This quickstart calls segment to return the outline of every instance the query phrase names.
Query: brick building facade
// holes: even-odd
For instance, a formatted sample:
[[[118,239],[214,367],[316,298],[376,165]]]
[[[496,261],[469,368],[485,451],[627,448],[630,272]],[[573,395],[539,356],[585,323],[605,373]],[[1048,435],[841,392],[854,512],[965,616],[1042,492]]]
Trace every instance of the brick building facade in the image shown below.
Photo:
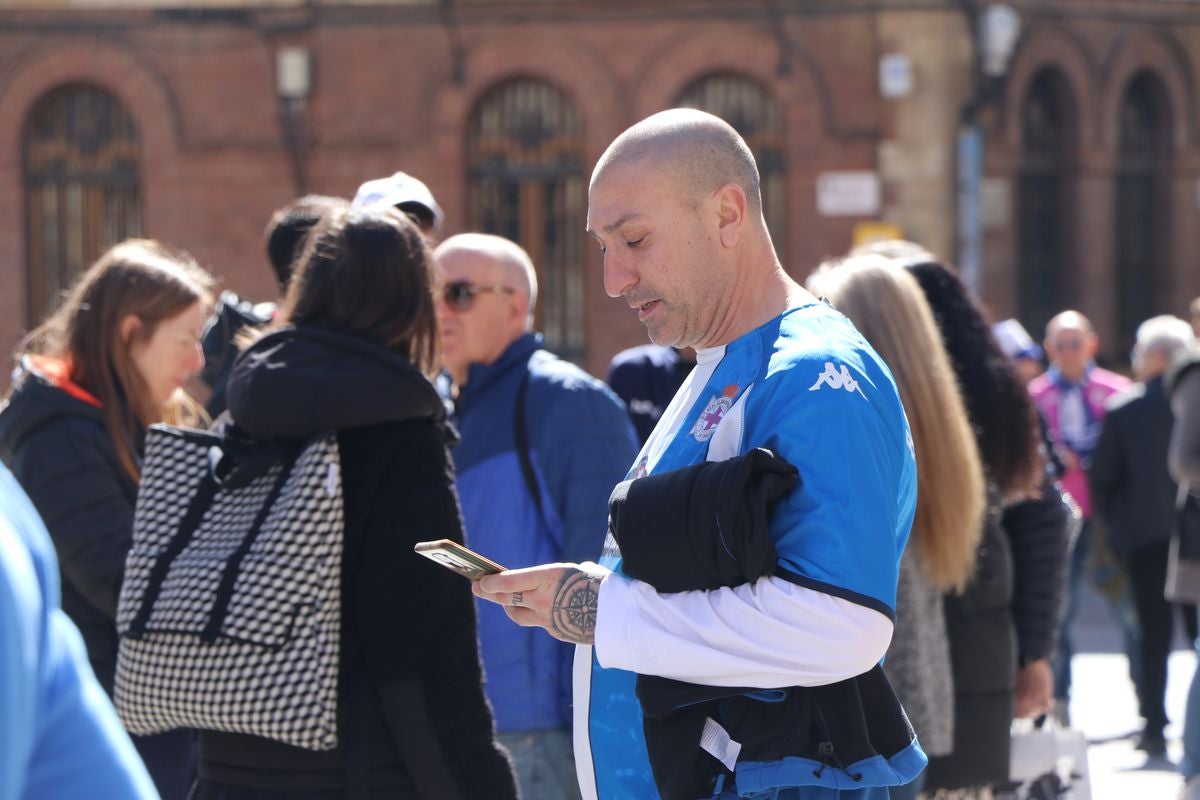
[[[1113,356],[1128,344],[1131,323],[1152,313],[1182,313],[1199,288],[1200,147],[1196,91],[1200,51],[1200,16],[1192,3],[1167,1],[1013,0],[1021,31],[1001,76],[982,75],[976,44],[987,3],[811,0],[773,2],[518,0],[435,2],[226,2],[159,9],[148,3],[0,0],[0,347],[9,350],[71,276],[111,239],[138,232],[186,248],[236,292],[264,300],[274,293],[260,238],[271,211],[304,191],[350,196],[361,181],[403,169],[425,179],[447,212],[446,233],[483,227],[520,238],[537,259],[547,299],[542,320],[556,345],[599,374],[615,350],[644,341],[644,332],[627,308],[603,295],[598,251],[582,233],[590,168],[614,135],[649,113],[685,102],[725,113],[746,134],[764,166],[767,214],[784,264],[796,278],[851,246],[858,224],[877,219],[899,225],[907,236],[956,261],[960,245],[960,134],[964,118],[980,133],[982,173],[971,189],[982,256],[973,279],[996,316],[1019,315],[1034,330],[1052,308],[1077,306],[1094,318]],[[281,99],[276,68],[281,51],[308,57],[310,87]],[[886,55],[900,80],[883,96],[879,65]]]

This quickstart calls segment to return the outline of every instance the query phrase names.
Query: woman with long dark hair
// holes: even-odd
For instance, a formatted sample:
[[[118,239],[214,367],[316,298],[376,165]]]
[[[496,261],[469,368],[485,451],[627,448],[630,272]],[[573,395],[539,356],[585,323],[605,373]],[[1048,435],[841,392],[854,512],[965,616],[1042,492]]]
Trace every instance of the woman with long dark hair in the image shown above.
[[[211,278],[189,257],[149,240],[131,240],[111,248],[74,285],[57,311],[25,339],[18,352],[19,365],[12,390],[0,415],[0,455],[22,484],[45,521],[57,551],[62,575],[62,607],[81,630],[91,664],[104,689],[112,694],[118,642],[115,621],[118,596],[131,540],[143,439],[148,426],[157,422],[184,424],[200,421],[204,414],[181,387],[204,366],[198,339],[211,301]],[[195,768],[191,732],[177,731],[157,736],[133,738],[162,795],[168,799],[185,797]]]
[[[418,228],[395,208],[332,211],[309,235],[274,326],[248,344],[234,365],[227,389],[228,411],[237,433],[259,441],[302,440],[336,431],[345,516],[341,584],[342,599],[338,747],[328,751],[307,750],[252,735],[202,731],[196,799],[317,800],[362,796],[432,800],[504,800],[517,797],[511,766],[495,740],[493,720],[483,692],[470,583],[412,552],[417,541],[447,538],[463,540],[448,446],[455,436],[446,424],[444,407],[428,378],[436,372],[437,338],[431,253]]]
[[[948,595],[944,602],[955,684],[955,731],[953,752],[930,760],[926,786],[934,797],[990,798],[991,786],[1008,781],[1010,732],[1013,716],[1030,717],[1050,710],[1054,698],[1049,658],[1057,638],[1072,514],[1043,458],[1034,407],[1010,360],[999,350],[985,317],[953,270],[929,257],[900,262],[918,281],[933,313],[955,372],[975,435],[989,490],[989,502],[974,575],[962,595]]]

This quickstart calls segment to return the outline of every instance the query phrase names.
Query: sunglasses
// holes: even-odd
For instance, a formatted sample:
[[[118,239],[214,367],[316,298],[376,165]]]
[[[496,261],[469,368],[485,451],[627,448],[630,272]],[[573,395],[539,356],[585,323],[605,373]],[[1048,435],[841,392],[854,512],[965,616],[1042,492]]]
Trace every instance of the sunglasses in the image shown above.
[[[446,284],[442,289],[442,298],[446,305],[458,311],[466,311],[471,308],[477,294],[485,292],[492,292],[508,294],[515,294],[515,289],[501,285],[493,285],[487,286],[473,284],[467,281],[457,281]]]

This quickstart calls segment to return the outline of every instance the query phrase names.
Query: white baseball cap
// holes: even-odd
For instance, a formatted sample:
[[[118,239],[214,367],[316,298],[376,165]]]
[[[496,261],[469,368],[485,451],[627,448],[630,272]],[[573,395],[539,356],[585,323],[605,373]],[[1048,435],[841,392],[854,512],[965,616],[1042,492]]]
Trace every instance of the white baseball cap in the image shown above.
[[[397,172],[388,177],[367,181],[360,186],[350,206],[356,208],[381,205],[398,207],[403,211],[414,213],[435,229],[440,227],[444,218],[443,211],[424,182],[404,172]]]

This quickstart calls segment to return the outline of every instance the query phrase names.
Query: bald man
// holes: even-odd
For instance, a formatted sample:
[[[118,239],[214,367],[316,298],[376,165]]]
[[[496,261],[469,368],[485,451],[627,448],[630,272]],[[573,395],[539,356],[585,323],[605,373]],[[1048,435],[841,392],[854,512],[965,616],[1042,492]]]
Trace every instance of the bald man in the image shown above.
[[[886,787],[914,779],[926,762],[896,704],[902,730],[876,737],[881,752],[847,743],[847,730],[862,722],[862,712],[835,704],[816,712],[813,699],[823,686],[852,706],[859,693],[854,679],[877,668],[892,636],[898,566],[915,507],[915,466],[909,432],[894,382],[884,363],[843,316],[818,301],[790,278],[776,256],[762,213],[757,166],[744,141],[728,124],[700,111],[676,109],[644,119],[617,138],[597,163],[589,187],[588,231],[604,253],[604,288],[632,308],[655,344],[697,349],[697,366],[673,399],[630,470],[633,478],[729,459],[765,446],[798,468],[802,483],[774,507],[769,532],[779,559],[771,576],[737,586],[666,594],[623,574],[621,552],[610,534],[600,564],[553,564],[486,577],[475,585],[476,594],[503,606],[511,619],[576,644],[575,751],[583,796],[617,800],[682,796],[661,788],[682,777],[711,797],[887,798]],[[666,761],[649,753],[635,686],[639,675],[672,679],[690,687],[684,693],[728,694],[741,711],[747,698],[789,699],[775,708],[788,731],[747,719],[707,717],[702,730],[653,740],[675,755]],[[864,699],[870,717],[885,705]]]
[[[462,439],[454,454],[466,534],[470,546],[507,567],[524,567],[552,561],[575,561],[598,558],[605,537],[608,496],[637,452],[633,430],[622,403],[599,381],[542,349],[542,337],[531,331],[537,295],[537,276],[528,254],[514,242],[487,234],[463,234],[447,239],[434,251],[443,289],[437,303],[443,362],[456,388],[456,420]],[[569,733],[572,649],[541,632],[512,626],[497,606],[479,603],[479,631],[487,684],[500,738],[513,756],[523,799],[567,800],[578,795]]]
[[[1089,318],[1076,310],[1058,313],[1047,325],[1043,346],[1051,367],[1029,383],[1029,391],[1045,422],[1057,455],[1066,468],[1062,478],[1062,486],[1080,508],[1084,524],[1073,546],[1069,573],[1067,600],[1055,664],[1056,712],[1065,717],[1068,708],[1072,678],[1073,637],[1072,624],[1078,607],[1083,578],[1094,546],[1091,527],[1092,506],[1087,474],[1110,399],[1130,388],[1131,382],[1123,376],[1098,367],[1094,361],[1099,342]],[[1131,674],[1141,697],[1140,676],[1136,651],[1136,622],[1127,589],[1118,584],[1116,597],[1106,594],[1112,616],[1122,634],[1125,649],[1130,658]],[[1119,567],[1113,562],[1112,571],[1119,572]],[[1112,563],[1109,553],[1103,561]]]

